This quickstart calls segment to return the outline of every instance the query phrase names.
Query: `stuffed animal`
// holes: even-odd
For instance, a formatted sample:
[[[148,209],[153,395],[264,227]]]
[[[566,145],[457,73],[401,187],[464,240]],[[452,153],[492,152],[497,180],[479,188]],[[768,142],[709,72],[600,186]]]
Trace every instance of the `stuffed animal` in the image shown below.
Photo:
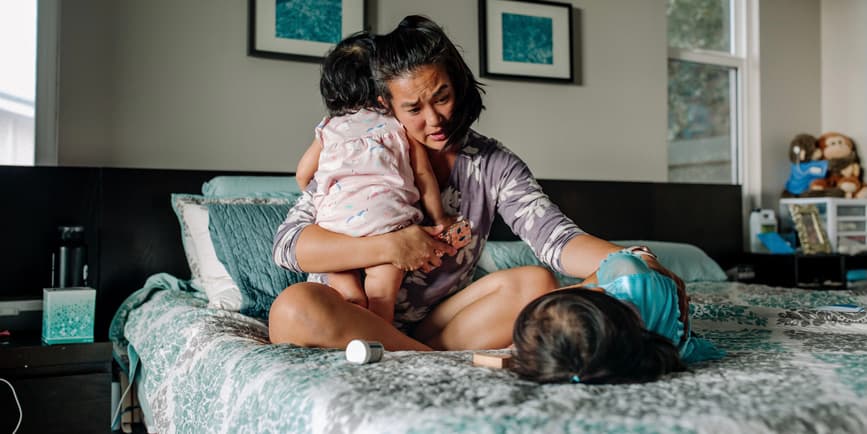
[[[817,181],[824,181],[828,172],[828,161],[822,159],[822,152],[815,137],[809,134],[799,134],[790,142],[789,153],[789,158],[792,164],[789,178],[786,183],[782,196],[787,197],[819,196],[828,193],[819,184],[813,185]]]
[[[860,162],[853,141],[848,137],[842,134],[834,132],[829,132],[820,136],[817,140],[817,146],[822,152],[823,158],[829,162],[828,173],[824,180],[812,181],[810,190],[817,191],[832,193],[827,196],[841,196],[849,198],[867,196],[867,187],[862,186]]]
[[[813,135],[801,133],[797,135],[790,143],[790,150],[789,155],[791,163],[799,163],[809,161],[819,160],[823,158],[823,151],[818,147],[817,140]]]

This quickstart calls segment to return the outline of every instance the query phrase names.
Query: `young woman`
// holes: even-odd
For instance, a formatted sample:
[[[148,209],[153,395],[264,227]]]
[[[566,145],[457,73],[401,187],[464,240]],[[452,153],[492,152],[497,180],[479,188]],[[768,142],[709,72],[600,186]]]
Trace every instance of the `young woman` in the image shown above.
[[[527,267],[498,271],[472,283],[473,270],[497,213],[533,249],[535,254],[552,268],[575,277],[588,277],[607,254],[623,248],[583,232],[548,199],[524,162],[497,141],[470,130],[483,108],[480,85],[455,47],[439,26],[424,17],[408,16],[390,33],[377,39],[375,73],[383,104],[405,128],[408,137],[424,144],[442,193],[446,213],[465,217],[471,225],[473,242],[456,255],[456,250],[434,237],[443,228],[414,225],[386,234],[357,239],[334,233],[315,225],[315,211],[306,193],[293,208],[275,235],[273,258],[278,265],[294,270],[321,273],[366,267],[388,263],[409,271],[404,279],[395,309],[395,322],[391,325],[359,306],[346,302],[331,286],[310,282],[296,284],[283,291],[272,304],[269,328],[272,342],[289,342],[304,346],[343,347],[352,339],[378,340],[389,350],[470,349],[499,348],[511,345],[513,324],[520,310],[532,300],[558,287],[550,271],[540,267]],[[678,279],[650,258],[648,264]]]

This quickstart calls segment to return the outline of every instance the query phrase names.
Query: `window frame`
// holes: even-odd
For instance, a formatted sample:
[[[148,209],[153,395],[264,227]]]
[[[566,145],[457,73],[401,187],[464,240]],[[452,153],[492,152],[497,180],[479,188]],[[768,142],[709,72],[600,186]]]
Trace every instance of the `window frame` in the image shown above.
[[[732,158],[730,183],[743,185],[745,195],[760,192],[761,167],[760,130],[760,102],[758,48],[758,2],[743,0],[729,0],[730,11],[729,22],[730,52],[712,50],[683,48],[668,46],[667,60],[686,61],[701,64],[732,68],[735,83],[730,96],[731,105],[730,110],[732,146],[731,152]]]
[[[59,165],[58,150],[58,134],[59,112],[58,102],[59,86],[59,66],[61,7],[60,0],[37,0],[37,12],[36,95],[34,143],[34,162],[36,166],[55,166]]]

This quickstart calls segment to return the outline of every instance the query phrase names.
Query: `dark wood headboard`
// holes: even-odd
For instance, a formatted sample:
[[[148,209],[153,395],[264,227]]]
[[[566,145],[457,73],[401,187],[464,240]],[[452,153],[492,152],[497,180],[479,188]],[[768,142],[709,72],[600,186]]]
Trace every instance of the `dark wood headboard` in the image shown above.
[[[741,187],[735,185],[603,181],[539,180],[540,185],[553,201],[585,231],[606,240],[649,240],[690,243],[699,247],[726,269],[736,264],[742,256],[742,206]],[[509,240],[517,238],[499,218],[492,229],[491,239]]]
[[[179,223],[170,206],[170,193],[200,193],[202,183],[218,175],[289,175],[285,173],[106,168],[0,167],[0,192],[6,203],[0,222],[6,233],[4,246],[0,250],[0,298],[19,297],[41,298],[42,288],[50,286],[50,260],[58,225],[78,224],[86,227],[90,284],[97,289],[96,339],[105,340],[112,315],[125,297],[140,287],[148,276],[162,271],[187,279],[190,275],[180,239]],[[699,246],[725,267],[735,264],[742,252],[741,191],[739,186],[724,185],[589,181],[539,180],[554,202],[586,231],[605,239],[635,239],[686,242]],[[492,229],[491,240],[516,239],[508,228],[499,220]]]

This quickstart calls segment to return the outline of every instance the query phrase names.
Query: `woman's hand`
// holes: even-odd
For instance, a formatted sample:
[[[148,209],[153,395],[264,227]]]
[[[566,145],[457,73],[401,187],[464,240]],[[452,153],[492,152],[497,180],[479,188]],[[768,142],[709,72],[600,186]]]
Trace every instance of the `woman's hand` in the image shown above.
[[[442,265],[441,257],[443,254],[452,255],[456,254],[456,249],[448,244],[436,238],[444,229],[442,225],[430,227],[424,227],[417,225],[413,225],[389,234],[393,237],[392,246],[392,264],[399,269],[406,271],[411,271],[419,269],[428,272]]]

